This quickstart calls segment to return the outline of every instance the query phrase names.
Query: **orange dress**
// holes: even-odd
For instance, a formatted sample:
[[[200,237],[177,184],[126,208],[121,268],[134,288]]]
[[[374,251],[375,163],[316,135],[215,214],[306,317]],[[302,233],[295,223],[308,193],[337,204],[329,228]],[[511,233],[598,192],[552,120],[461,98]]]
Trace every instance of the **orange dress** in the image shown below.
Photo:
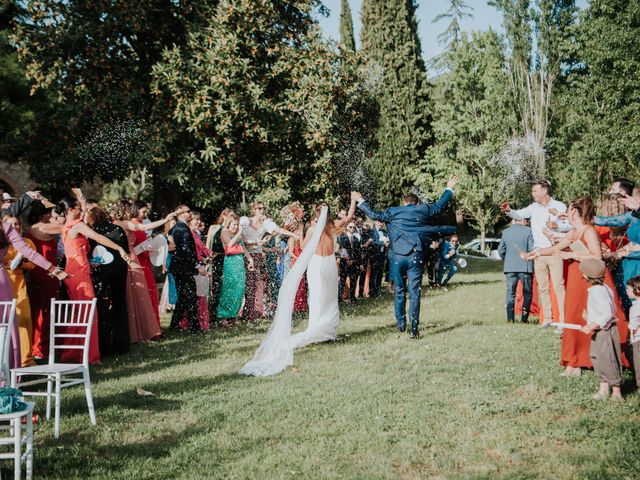
[[[62,235],[66,260],[65,270],[69,275],[64,281],[65,287],[70,300],[92,300],[95,296],[94,290],[90,274],[90,268],[88,256],[90,248],[88,239],[84,236],[79,234],[74,238],[69,238],[69,230],[82,220],[76,220],[68,224],[63,228]],[[92,327],[89,350],[89,364],[95,364],[100,362],[100,357],[98,337],[98,321],[97,312]],[[61,362],[82,363],[82,351],[78,349],[64,349],[60,355]],[[66,333],[84,333],[84,328],[72,327],[66,327]],[[65,344],[81,344],[83,339],[65,338]]]
[[[566,279],[565,322],[582,326],[586,325],[582,312],[587,308],[589,283],[583,277],[579,267],[581,262],[574,261],[570,262]],[[589,356],[590,351],[591,335],[585,334],[578,330],[564,329],[562,334],[561,355],[561,366],[591,368],[592,366]],[[617,308],[616,316],[620,340],[622,347],[622,363],[624,367],[629,367],[629,362],[625,354],[628,337],[628,323],[618,295],[611,272],[606,268],[605,273],[605,285],[609,286],[614,293],[614,298]]]

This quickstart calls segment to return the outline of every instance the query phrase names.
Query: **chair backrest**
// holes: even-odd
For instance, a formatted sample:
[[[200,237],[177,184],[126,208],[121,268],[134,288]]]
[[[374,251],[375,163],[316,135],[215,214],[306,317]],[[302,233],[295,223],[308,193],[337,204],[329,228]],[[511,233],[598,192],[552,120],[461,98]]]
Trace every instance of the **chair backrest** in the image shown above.
[[[8,372],[8,368],[11,334],[15,320],[16,308],[16,298],[11,301],[0,301],[0,326],[6,327],[6,331],[1,345],[2,353],[0,356],[0,361],[3,368]],[[15,347],[19,349],[19,346]]]
[[[50,312],[50,341],[49,364],[55,363],[56,350],[74,349],[82,351],[82,364],[88,367],[89,357],[89,347],[92,328],[95,317],[97,299],[72,301],[62,300],[56,300],[52,297]]]

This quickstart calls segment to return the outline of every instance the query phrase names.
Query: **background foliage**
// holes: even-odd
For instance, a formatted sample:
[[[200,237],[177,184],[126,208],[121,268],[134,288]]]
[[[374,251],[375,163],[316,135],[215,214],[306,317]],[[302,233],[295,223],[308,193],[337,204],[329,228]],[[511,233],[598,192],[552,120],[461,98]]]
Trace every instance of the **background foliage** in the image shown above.
[[[639,70],[640,5],[620,0],[593,0],[581,11],[572,0],[490,0],[503,13],[504,35],[493,32],[462,34],[459,21],[473,12],[471,1],[453,0],[432,26],[442,32],[443,55],[429,62],[424,61],[417,32],[415,0],[363,1],[360,51],[356,52],[348,0],[341,2],[341,46],[323,39],[316,18],[326,12],[319,0],[142,0],[138,2],[10,1],[0,2],[0,158],[27,162],[40,185],[56,194],[84,181],[91,181],[99,194],[112,198],[120,192],[149,199],[160,209],[182,200],[213,209],[259,195],[276,207],[290,200],[339,202],[350,188],[363,188],[382,205],[392,204],[413,185],[437,195],[447,174],[458,173],[464,180],[457,208],[480,233],[491,233],[499,218],[495,207],[504,197],[521,204],[527,200],[526,174],[511,183],[502,181],[513,173],[504,169],[505,150],[517,158],[518,139],[535,140],[536,173],[550,177],[557,186],[556,195],[563,199],[585,193],[598,195],[617,174],[640,180]]]

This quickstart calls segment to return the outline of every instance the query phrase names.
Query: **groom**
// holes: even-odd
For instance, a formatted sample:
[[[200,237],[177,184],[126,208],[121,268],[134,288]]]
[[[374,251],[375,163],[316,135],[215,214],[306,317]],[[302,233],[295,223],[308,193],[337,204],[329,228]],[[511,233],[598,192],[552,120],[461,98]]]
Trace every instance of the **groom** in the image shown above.
[[[358,206],[369,218],[386,224],[390,241],[390,276],[395,285],[395,312],[397,327],[403,333],[406,329],[406,306],[407,279],[409,283],[409,316],[411,324],[411,339],[419,339],[420,292],[424,270],[424,258],[433,235],[449,235],[456,232],[456,227],[432,225],[433,217],[441,211],[453,197],[453,188],[457,183],[457,177],[453,176],[448,180],[446,189],[438,201],[432,204],[420,204],[417,196],[412,193],[405,195],[403,206],[390,208],[383,212],[374,211],[367,203],[359,192],[352,192],[352,198],[358,202]]]

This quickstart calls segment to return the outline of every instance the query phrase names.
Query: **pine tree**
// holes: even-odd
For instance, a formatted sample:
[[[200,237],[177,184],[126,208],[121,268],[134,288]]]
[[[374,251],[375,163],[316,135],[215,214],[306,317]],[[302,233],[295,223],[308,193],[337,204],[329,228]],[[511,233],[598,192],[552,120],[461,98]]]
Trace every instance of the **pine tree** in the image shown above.
[[[342,45],[347,49],[355,52],[356,49],[354,37],[352,16],[350,7],[349,0],[341,0],[340,29],[340,37]]]
[[[379,64],[384,71],[379,101],[380,105],[379,127],[377,133],[378,146],[371,159],[371,170],[377,179],[379,200],[388,204],[397,202],[398,196],[414,184],[411,167],[419,164],[432,142],[431,111],[428,82],[417,31],[415,0],[364,0],[361,15],[362,20],[361,49],[370,60]]]

